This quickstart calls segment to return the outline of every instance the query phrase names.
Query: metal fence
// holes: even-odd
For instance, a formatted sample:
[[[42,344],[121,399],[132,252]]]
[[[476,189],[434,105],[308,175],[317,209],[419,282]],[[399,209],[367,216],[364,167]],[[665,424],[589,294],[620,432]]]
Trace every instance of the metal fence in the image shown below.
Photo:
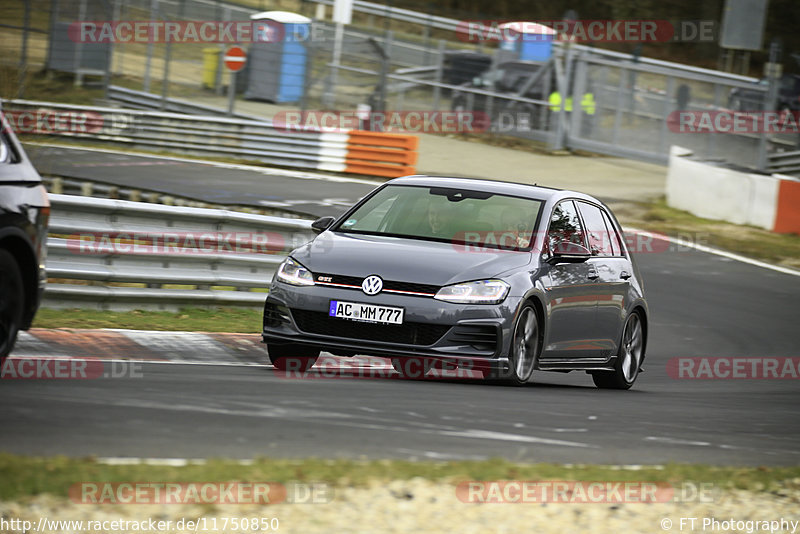
[[[47,56],[48,39],[50,24],[49,14],[51,0],[31,0],[19,1],[4,1],[0,7],[0,78],[0,94],[10,96],[23,97],[26,91],[29,74],[43,67]]]
[[[101,309],[122,309],[141,308],[174,310],[187,305],[199,306],[212,305],[262,306],[275,269],[290,250],[313,238],[309,222],[305,221],[211,209],[169,206],[67,195],[50,194],[51,214],[46,264],[49,281],[46,287],[44,307],[97,307]]]
[[[410,111],[439,111],[462,109],[484,112],[491,118],[490,127],[474,132],[483,135],[505,135],[545,142],[555,148],[565,147],[665,163],[670,144],[691,145],[700,157],[719,159],[748,168],[767,168],[768,154],[798,144],[797,136],[717,133],[677,133],[670,127],[669,114],[676,110],[728,110],[731,92],[737,88],[766,96],[766,88],[756,79],[573,44],[555,43],[550,78],[542,78],[535,92],[496,91],[489,87],[463,87],[462,82],[472,80],[472,72],[458,70],[457,56],[487,54],[495,64],[501,59],[495,44],[464,42],[454,35],[461,21],[359,0],[353,4],[358,24],[344,29],[341,56],[335,56],[335,26],[323,20],[314,20],[307,39],[297,43],[292,52],[304,56],[305,74],[296,78],[303,96],[298,102],[276,103],[253,95],[248,81],[276,70],[276,64],[254,53],[255,45],[248,44],[252,56],[245,70],[236,75],[235,114],[270,118],[282,111],[298,109],[353,110],[368,103],[375,109]],[[65,41],[56,47],[46,34],[30,34],[28,50],[36,43],[45,59],[70,71],[78,64],[88,80],[100,71],[91,67],[107,58],[108,68],[95,78],[107,87],[123,87],[145,92],[165,110],[171,110],[169,102],[180,98],[198,108],[228,109],[226,92],[233,80],[219,59],[227,44],[165,43],[117,43],[110,47]],[[13,23],[17,27],[31,26],[47,32],[79,20],[178,20],[245,21],[260,10],[301,6],[307,15],[315,15],[314,5],[332,6],[332,0],[262,2],[252,8],[216,0],[48,0],[38,15],[34,10],[31,24]],[[576,105],[571,113],[550,108],[546,97],[554,90],[571,95]],[[587,92],[594,93],[597,108],[591,116],[577,105]],[[396,21],[400,27],[395,34],[382,21]],[[20,56],[15,52],[1,61],[17,61]],[[25,19],[21,11],[15,20]]]
[[[673,112],[716,112],[730,110],[730,96],[733,89],[742,88],[760,95],[762,100],[766,99],[766,87],[747,78],[722,74],[714,71],[681,67],[673,64],[658,64],[635,61],[631,58],[615,58],[580,52],[574,62],[573,97],[577,103],[583,94],[591,90],[595,95],[597,107],[595,116],[588,116],[577,106],[569,120],[569,147],[666,163],[671,145],[688,146],[701,158],[718,159],[750,168],[765,168],[766,160],[759,160],[761,150],[766,154],[767,136],[754,133],[736,133],[682,132]]]

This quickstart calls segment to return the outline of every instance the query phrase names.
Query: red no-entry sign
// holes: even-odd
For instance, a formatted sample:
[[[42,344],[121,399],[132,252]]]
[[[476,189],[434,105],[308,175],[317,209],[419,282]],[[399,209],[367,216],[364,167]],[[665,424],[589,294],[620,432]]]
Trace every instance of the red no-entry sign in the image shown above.
[[[241,47],[235,46],[227,50],[224,57],[224,64],[231,72],[236,72],[244,68],[246,59],[246,52]]]

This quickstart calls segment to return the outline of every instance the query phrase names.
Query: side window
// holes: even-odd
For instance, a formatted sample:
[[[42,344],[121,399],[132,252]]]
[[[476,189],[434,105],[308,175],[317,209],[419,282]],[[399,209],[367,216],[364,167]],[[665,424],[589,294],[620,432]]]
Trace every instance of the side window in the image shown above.
[[[619,247],[617,242],[617,252],[615,253],[612,236],[607,227],[602,210],[597,206],[583,202],[578,202],[588,236],[589,246],[593,256],[612,256],[618,254]]]
[[[606,211],[603,211],[603,216],[608,232],[609,237],[613,252],[615,256],[619,256],[623,255],[621,242],[619,235],[616,230],[614,224],[613,224],[609,215]]]
[[[549,251],[553,251],[558,243],[565,241],[583,245],[585,244],[584,233],[576,207],[572,201],[564,201],[557,205],[554,210],[551,219],[548,234]]]

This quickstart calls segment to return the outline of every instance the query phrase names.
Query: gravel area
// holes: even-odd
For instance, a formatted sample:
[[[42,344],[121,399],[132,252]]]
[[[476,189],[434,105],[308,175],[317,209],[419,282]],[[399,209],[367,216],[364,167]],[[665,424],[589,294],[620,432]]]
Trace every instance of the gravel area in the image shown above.
[[[11,519],[29,520],[36,526],[41,516],[52,520],[171,520],[173,527],[167,530],[149,529],[107,530],[103,532],[196,532],[193,528],[176,529],[177,521],[206,518],[205,529],[199,525],[197,532],[211,532],[211,519],[217,517],[217,532],[264,532],[268,530],[230,529],[230,518],[279,518],[278,532],[303,534],[345,532],[352,533],[522,533],[589,533],[726,532],[794,532],[792,527],[768,531],[762,521],[800,521],[800,480],[795,480],[777,490],[757,492],[737,490],[713,491],[713,498],[698,502],[644,504],[640,503],[611,504],[581,503],[476,504],[463,502],[457,497],[455,484],[416,479],[384,483],[375,482],[364,488],[333,488],[330,502],[322,504],[226,505],[98,505],[76,504],[66,499],[44,495],[20,502],[0,502],[0,517],[6,521],[0,532],[22,533],[7,522]],[[53,530],[45,528],[37,532],[99,532],[90,528]],[[703,518],[715,518],[719,523],[703,526]],[[697,518],[693,530],[687,519],[681,527],[681,518]],[[220,528],[225,518],[229,518],[229,529]]]

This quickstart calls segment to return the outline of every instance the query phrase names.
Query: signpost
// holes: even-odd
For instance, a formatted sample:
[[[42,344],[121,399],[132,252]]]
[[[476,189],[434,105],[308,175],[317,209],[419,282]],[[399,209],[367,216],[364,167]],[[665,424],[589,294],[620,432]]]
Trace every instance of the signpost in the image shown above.
[[[233,115],[234,102],[236,90],[236,73],[244,68],[246,61],[246,53],[240,46],[233,46],[226,51],[224,57],[224,65],[230,72],[230,81],[228,89],[228,115],[231,116]]]

